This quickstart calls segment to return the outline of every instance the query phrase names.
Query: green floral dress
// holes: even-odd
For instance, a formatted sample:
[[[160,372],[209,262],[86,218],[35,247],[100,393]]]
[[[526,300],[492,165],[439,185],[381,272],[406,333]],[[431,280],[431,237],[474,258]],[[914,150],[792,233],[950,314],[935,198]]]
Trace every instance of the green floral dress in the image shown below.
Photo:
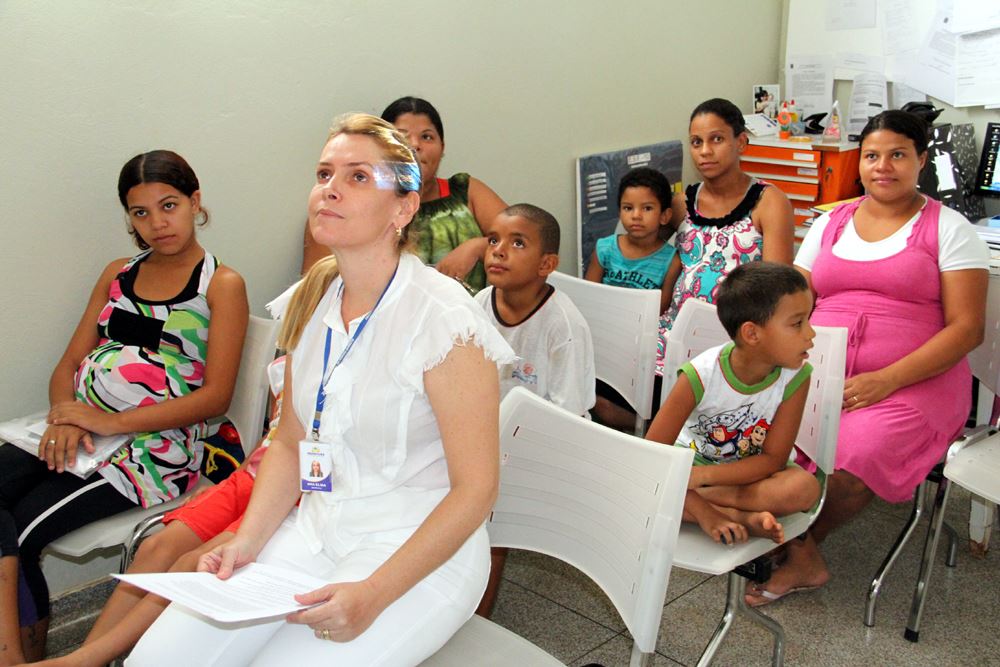
[[[476,219],[468,204],[469,200],[468,193],[470,177],[468,173],[457,173],[447,180],[438,179],[441,198],[427,202],[421,202],[419,210],[413,223],[417,236],[417,254],[427,265],[435,265],[460,244],[470,239],[479,238],[482,234]],[[464,281],[477,293],[487,284],[482,261],[478,261]]]

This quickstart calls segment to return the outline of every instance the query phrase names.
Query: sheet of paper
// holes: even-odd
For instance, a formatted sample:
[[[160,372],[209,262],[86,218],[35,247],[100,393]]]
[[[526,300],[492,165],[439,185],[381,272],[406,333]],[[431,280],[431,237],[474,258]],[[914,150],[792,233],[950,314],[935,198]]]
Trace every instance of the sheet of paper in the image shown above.
[[[854,74],[861,72],[883,73],[885,66],[885,60],[883,57],[852,52],[839,52],[836,56],[834,65],[836,78],[853,78]]]
[[[744,114],[744,119],[747,129],[755,136],[760,137],[777,135],[779,128],[778,122],[759,112],[758,114]]]
[[[826,0],[826,30],[850,30],[870,28],[876,27],[876,0]]]
[[[936,97],[954,106],[956,102],[956,64],[958,36],[947,30],[946,26],[950,19],[950,2],[942,2],[930,30],[918,53],[917,58],[904,79],[905,83],[932,96]]]
[[[939,183],[938,192],[943,192],[958,189],[953,175],[953,163],[950,155],[946,153],[940,153],[934,156],[934,164]]]
[[[887,106],[887,83],[884,76],[877,73],[865,72],[854,76],[849,112],[846,125],[848,134],[859,134],[870,118],[885,110]]]
[[[890,97],[890,109],[900,109],[906,104],[910,102],[926,102],[927,98],[926,94],[901,82],[891,82]]]
[[[1000,3],[995,0],[953,0],[953,16],[947,27],[949,31],[956,33],[969,33],[1000,28]]]
[[[119,579],[161,596],[220,622],[236,622],[258,620],[284,615],[307,607],[295,601],[293,596],[319,588],[330,583],[311,575],[295,571],[257,563],[253,563],[239,570],[228,580],[220,580],[214,574],[198,573],[113,574]]]
[[[883,53],[887,56],[902,53],[913,49],[914,45],[919,43],[920,39],[915,13],[907,4],[912,0],[879,0],[880,22],[883,40]]]
[[[960,106],[970,106],[1000,103],[1000,29],[959,35],[955,71],[955,105]]]
[[[798,55],[787,58],[786,75],[787,99],[794,99],[800,112],[800,117],[804,118],[815,113],[828,113],[832,104],[833,86],[833,77],[831,57],[822,55]]]
[[[28,416],[0,423],[0,441],[5,441],[37,457],[41,438],[47,427],[46,419],[48,412],[37,412]],[[120,434],[109,436],[91,436],[96,451],[90,455],[81,447],[78,452],[75,464],[66,471],[85,479],[93,473],[123,445],[129,441],[131,434]]]

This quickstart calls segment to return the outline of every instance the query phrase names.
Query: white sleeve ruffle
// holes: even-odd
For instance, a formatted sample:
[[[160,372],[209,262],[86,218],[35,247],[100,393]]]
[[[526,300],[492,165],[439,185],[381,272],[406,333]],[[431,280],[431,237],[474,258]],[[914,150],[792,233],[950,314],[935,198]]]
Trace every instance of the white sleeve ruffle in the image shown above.
[[[302,280],[299,280],[274,299],[264,306],[268,311],[273,319],[281,319],[292,297],[302,282]]]
[[[468,299],[427,314],[403,359],[400,369],[401,380],[419,391],[423,391],[423,374],[441,363],[455,346],[471,344],[481,348],[486,358],[499,365],[512,362],[515,358],[515,353],[473,300]]]

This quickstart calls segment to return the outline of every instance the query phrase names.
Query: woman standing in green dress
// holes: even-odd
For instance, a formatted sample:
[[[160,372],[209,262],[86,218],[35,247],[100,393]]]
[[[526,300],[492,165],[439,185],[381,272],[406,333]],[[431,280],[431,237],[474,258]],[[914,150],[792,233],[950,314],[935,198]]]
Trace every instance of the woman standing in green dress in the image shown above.
[[[444,151],[443,124],[437,110],[426,100],[408,96],[394,100],[380,115],[406,135],[417,156],[421,171],[420,206],[413,223],[417,236],[417,255],[427,264],[435,266],[440,272],[464,281],[472,291],[480,291],[486,283],[482,261],[486,248],[486,240],[483,234],[490,223],[507,205],[494,191],[481,181],[465,173],[457,173],[448,179],[438,178],[437,173]],[[315,243],[307,229],[304,241],[303,272],[327,253],[327,249]]]

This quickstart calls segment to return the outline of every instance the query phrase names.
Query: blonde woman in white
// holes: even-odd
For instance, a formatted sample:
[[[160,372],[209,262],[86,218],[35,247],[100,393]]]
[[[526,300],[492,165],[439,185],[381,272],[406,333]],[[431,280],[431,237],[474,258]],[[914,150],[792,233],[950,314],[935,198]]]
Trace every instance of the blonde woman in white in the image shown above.
[[[306,571],[331,583],[297,597],[300,603],[319,605],[279,621],[226,627],[171,606],[141,639],[127,665],[151,665],[176,656],[178,641],[199,648],[183,657],[188,665],[285,665],[289,664],[416,665],[437,650],[471,616],[485,588],[489,567],[489,546],[484,521],[496,496],[498,472],[498,362],[512,361],[513,353],[459,283],[427,267],[406,250],[407,227],[419,205],[420,170],[403,137],[389,124],[372,116],[353,114],[337,119],[321,154],[309,202],[309,226],[315,240],[334,254],[316,264],[301,282],[271,305],[284,319],[280,341],[289,354],[285,382],[285,415],[258,476],[247,514],[235,538],[202,558],[201,568],[224,577],[254,561]],[[332,466],[332,490],[301,494],[300,447],[325,457]]]

